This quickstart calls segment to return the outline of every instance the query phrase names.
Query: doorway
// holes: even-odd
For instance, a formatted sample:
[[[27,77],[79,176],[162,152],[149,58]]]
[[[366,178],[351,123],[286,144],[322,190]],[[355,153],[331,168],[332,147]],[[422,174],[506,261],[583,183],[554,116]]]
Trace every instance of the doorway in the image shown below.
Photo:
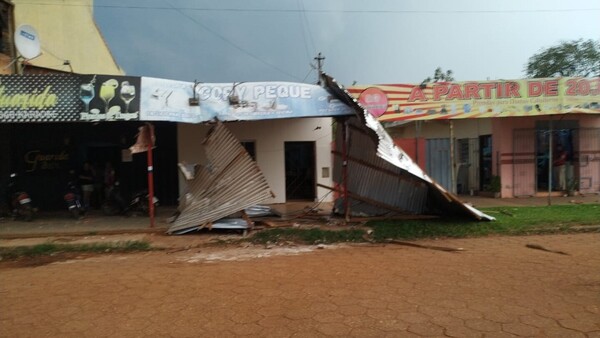
[[[106,199],[106,188],[105,184],[107,181],[105,176],[107,173],[107,167],[109,163],[115,172],[115,178],[117,178],[124,174],[120,165],[121,149],[120,145],[110,144],[89,144],[84,147],[85,151],[85,157],[90,163],[95,172],[95,187],[91,197],[91,206],[98,209]]]
[[[479,185],[479,190],[483,191],[488,190],[491,184],[492,178],[492,135],[480,135],[479,138],[479,178],[480,176]]]
[[[124,192],[126,188],[132,192],[147,189],[147,153],[142,153],[124,158],[122,151],[134,143],[140,122],[107,122],[98,124],[84,123],[54,123],[42,124],[33,123],[9,124],[8,142],[11,146],[7,155],[7,161],[2,161],[0,172],[5,171],[15,172],[23,175],[26,186],[24,187],[41,210],[64,210],[65,204],[62,198],[66,184],[70,175],[70,170],[77,172],[85,161],[89,161],[96,166],[97,175],[103,175],[106,162],[111,162]],[[178,187],[177,146],[177,124],[168,122],[154,122],[155,132],[157,136],[156,147],[154,151],[154,166],[155,192],[162,205],[176,205],[179,194]],[[39,153],[53,160],[36,161],[34,155]],[[95,196],[94,206],[98,206],[103,196]],[[1,134],[0,148],[3,146],[5,135]],[[103,180],[99,177],[98,184],[102,184]],[[0,128],[0,133],[4,132],[4,128]],[[97,191],[102,192],[99,186]]]
[[[286,200],[314,200],[316,192],[315,171],[315,142],[284,142],[285,152],[285,173],[286,195]]]
[[[537,191],[547,191],[551,185],[553,191],[564,191],[569,190],[576,175],[575,171],[574,162],[575,145],[573,141],[573,135],[578,128],[577,121],[563,120],[565,121],[555,121],[551,130],[548,121],[538,121],[536,124],[536,176],[537,174],[536,187]],[[567,156],[560,167],[557,162],[560,152],[565,152]],[[550,158],[549,151],[552,151],[552,163],[550,163]],[[550,133],[552,133],[552,143],[550,146]]]

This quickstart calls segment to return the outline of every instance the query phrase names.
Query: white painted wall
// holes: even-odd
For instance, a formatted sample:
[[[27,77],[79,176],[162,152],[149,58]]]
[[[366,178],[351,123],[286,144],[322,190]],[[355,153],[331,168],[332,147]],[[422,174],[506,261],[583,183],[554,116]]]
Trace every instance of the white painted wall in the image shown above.
[[[332,186],[332,160],[331,151],[332,133],[332,118],[300,118],[296,119],[280,119],[244,122],[230,122],[224,123],[240,141],[254,141],[256,149],[256,158],[258,165],[265,176],[275,196],[271,203],[285,203],[285,175],[284,142],[289,141],[314,141],[316,149],[316,170],[315,174],[316,182],[328,186]],[[211,126],[179,123],[178,128],[178,160],[190,163],[207,163],[201,144]],[[322,188],[317,188],[317,199],[325,197],[324,201],[332,201],[332,194],[328,194],[329,190]],[[186,182],[180,173],[180,191],[184,191]],[[322,177],[322,168],[329,168],[329,177]]]

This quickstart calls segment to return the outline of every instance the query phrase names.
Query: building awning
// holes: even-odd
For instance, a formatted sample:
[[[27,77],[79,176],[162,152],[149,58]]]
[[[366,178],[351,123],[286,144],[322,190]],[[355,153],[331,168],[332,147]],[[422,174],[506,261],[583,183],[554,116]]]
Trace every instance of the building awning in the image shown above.
[[[444,82],[417,84],[389,84],[352,86],[348,91],[364,107],[381,121],[405,121],[513,117],[577,114],[600,114],[600,78],[563,78],[523,79],[511,80],[453,82]]]

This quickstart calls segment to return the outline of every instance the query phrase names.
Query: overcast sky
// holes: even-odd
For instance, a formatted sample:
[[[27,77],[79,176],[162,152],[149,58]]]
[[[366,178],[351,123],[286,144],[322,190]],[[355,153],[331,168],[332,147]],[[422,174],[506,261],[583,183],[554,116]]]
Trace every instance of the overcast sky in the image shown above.
[[[446,1],[418,0],[219,0],[95,0],[94,16],[118,63],[130,75],[215,83],[241,81],[285,81],[315,83],[316,71],[310,67],[319,51],[325,56],[323,69],[343,84],[417,83],[432,75],[436,67],[453,70],[457,81],[522,78],[524,66],[530,56],[542,49],[566,40],[581,39],[600,39],[600,0],[514,0],[494,1],[460,0]]]

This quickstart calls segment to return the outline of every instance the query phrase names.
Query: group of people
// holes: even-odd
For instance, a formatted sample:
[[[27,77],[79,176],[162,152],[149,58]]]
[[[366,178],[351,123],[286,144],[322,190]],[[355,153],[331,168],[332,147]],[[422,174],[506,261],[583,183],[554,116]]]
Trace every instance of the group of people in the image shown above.
[[[106,162],[103,168],[99,169],[103,171],[98,176],[98,170],[93,166],[91,162],[85,161],[79,171],[70,170],[65,181],[67,183],[65,193],[73,192],[81,196],[84,209],[88,210],[92,207],[99,207],[109,195],[116,183],[116,172],[111,162]],[[14,173],[6,178],[0,178],[0,216],[6,213],[11,213],[14,208],[14,195],[20,191],[27,191],[27,185],[21,174]]]
[[[81,189],[83,200],[84,208],[89,209],[92,204],[92,197],[95,191],[99,201],[100,200],[106,197],[114,186],[116,181],[116,174],[111,162],[106,162],[103,174],[99,180],[96,170],[89,161],[86,161],[77,176],[78,183]]]

